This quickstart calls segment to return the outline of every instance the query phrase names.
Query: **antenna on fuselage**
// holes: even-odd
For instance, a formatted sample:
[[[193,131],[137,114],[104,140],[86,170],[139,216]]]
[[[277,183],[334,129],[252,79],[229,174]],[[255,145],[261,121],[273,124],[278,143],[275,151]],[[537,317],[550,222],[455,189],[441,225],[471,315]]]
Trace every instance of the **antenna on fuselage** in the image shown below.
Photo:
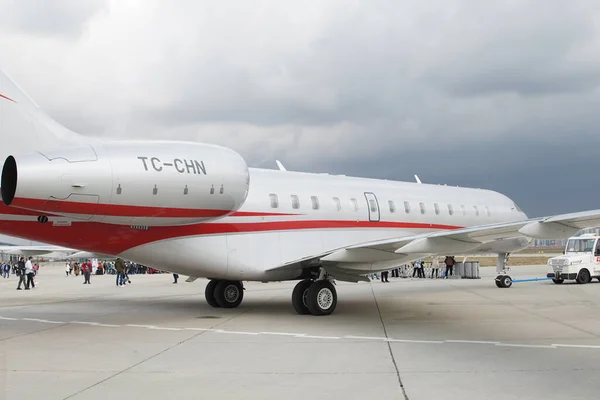
[[[415,174],[414,176],[415,178],[417,183],[422,184],[422,182],[419,177]]]
[[[287,170],[282,164],[279,160],[276,160],[276,163],[280,171],[287,171]]]

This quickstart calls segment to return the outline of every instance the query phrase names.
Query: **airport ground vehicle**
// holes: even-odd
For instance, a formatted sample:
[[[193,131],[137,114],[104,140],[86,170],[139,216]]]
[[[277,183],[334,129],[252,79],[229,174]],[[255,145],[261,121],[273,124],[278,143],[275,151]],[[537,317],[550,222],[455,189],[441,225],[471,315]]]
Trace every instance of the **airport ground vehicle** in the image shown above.
[[[575,280],[581,284],[591,282],[593,278],[597,278],[600,282],[600,237],[596,234],[586,234],[569,238],[563,255],[554,257],[548,260],[548,266],[552,269],[546,276],[552,279],[554,283],[560,284],[567,280]]]

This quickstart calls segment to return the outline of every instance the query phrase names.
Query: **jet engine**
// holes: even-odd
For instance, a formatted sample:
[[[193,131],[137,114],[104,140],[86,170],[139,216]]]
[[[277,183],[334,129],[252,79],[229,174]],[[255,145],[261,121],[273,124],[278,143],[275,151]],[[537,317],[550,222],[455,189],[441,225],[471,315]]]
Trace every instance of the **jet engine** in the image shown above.
[[[43,221],[46,216],[61,216],[79,220],[140,226],[164,226],[189,224],[215,219],[232,213],[239,209],[245,200],[249,189],[249,172],[245,161],[238,153],[223,147],[197,143],[171,142],[115,142],[101,143],[42,151],[24,155],[11,155],[4,162],[1,179],[2,200],[5,205],[39,212]]]

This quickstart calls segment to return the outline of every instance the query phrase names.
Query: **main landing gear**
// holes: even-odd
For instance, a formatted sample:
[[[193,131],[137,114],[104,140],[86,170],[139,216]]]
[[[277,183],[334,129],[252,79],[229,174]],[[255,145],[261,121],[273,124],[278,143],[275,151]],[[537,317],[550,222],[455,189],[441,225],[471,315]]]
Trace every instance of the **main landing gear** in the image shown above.
[[[307,279],[299,282],[295,287],[292,294],[292,304],[297,313],[303,315],[310,314],[318,316],[331,314],[335,309],[337,305],[337,292],[331,280],[327,277],[325,272],[322,269],[317,280],[313,280]]]
[[[505,266],[507,262],[509,254],[507,252],[498,254],[496,270],[499,274],[495,279],[496,286],[500,288],[508,288],[512,286],[512,278],[506,273],[511,269]]]
[[[243,299],[243,293],[244,289],[240,281],[218,280],[212,279],[206,287],[205,292],[206,301],[209,305],[216,308],[220,307],[223,308],[235,308],[239,306]]]

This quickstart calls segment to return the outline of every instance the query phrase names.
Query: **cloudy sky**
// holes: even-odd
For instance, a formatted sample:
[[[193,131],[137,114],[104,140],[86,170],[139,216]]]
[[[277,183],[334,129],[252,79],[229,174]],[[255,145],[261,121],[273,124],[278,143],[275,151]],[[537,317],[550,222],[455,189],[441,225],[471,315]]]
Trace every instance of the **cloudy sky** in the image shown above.
[[[600,207],[600,83],[600,3],[596,0],[547,1],[377,0],[282,1],[278,0],[159,1],[155,0],[0,0],[0,65],[55,119],[79,133],[95,136],[190,140],[221,144],[239,151],[252,166],[273,168],[278,158],[290,169],[412,181],[415,173],[425,182],[488,188],[500,191],[517,201],[531,217]]]

